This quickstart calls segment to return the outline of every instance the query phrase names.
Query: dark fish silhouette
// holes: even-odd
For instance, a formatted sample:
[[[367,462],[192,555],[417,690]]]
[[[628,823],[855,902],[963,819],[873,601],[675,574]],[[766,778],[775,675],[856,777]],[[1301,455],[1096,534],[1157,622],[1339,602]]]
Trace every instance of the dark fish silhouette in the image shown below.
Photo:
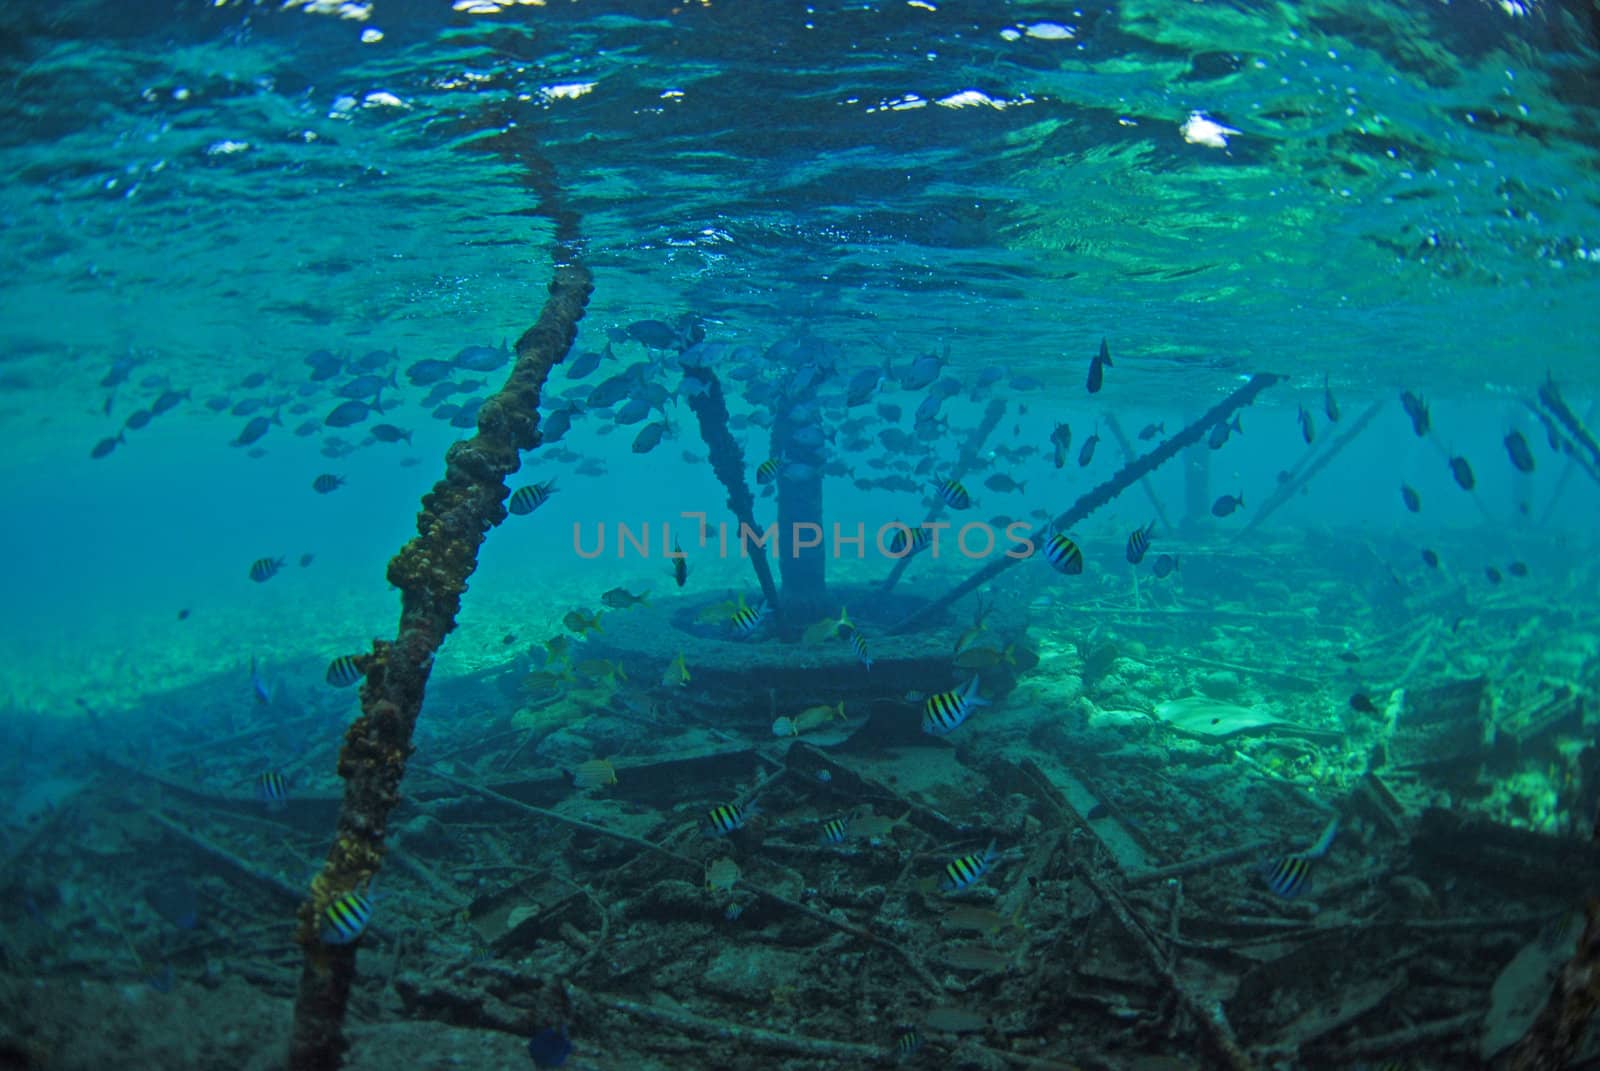
[[[1534,472],[1535,462],[1527,443],[1520,431],[1513,430],[1505,436],[1504,443],[1513,466],[1519,471],[1526,474]]]
[[[1242,433],[1241,418],[1236,416],[1232,422],[1220,422],[1213,426],[1208,436],[1208,447],[1213,450],[1219,449],[1228,442],[1231,434]]]
[[[1228,516],[1245,505],[1241,492],[1237,495],[1222,495],[1214,501],[1211,511],[1213,515],[1220,518]]]
[[[1405,391],[1401,397],[1402,405],[1412,422],[1413,430],[1418,437],[1425,437],[1429,432],[1431,425],[1431,419],[1427,405],[1422,399],[1410,391]]]
[[[1092,394],[1099,392],[1103,383],[1103,370],[1107,367],[1113,367],[1107,343],[1104,336],[1101,341],[1098,353],[1092,358],[1087,378],[1087,391]]]
[[[1464,490],[1471,491],[1475,486],[1475,478],[1470,465],[1464,457],[1457,456],[1450,458],[1450,466],[1453,476],[1460,487]]]
[[[236,446],[246,446],[254,443],[264,436],[272,424],[283,425],[280,416],[276,412],[272,417],[260,416],[253,417],[245,426],[231,445]]]

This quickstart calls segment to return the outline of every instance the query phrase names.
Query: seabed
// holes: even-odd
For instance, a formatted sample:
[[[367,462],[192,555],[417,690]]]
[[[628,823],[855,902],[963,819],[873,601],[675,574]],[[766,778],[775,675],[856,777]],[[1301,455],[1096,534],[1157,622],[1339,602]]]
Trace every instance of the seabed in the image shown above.
[[[840,638],[813,644],[731,639],[700,619],[728,593],[690,591],[617,612],[557,660],[542,642],[504,648],[500,661],[433,681],[388,847],[351,1007],[351,1067],[442,1066],[527,1066],[526,1037],[553,1022],[569,1025],[576,1066],[595,1068],[945,1066],[960,1067],[1477,1066],[1526,1033],[1577,933],[1566,911],[1596,886],[1600,855],[1585,838],[1600,791],[1588,694],[1600,672],[1586,609],[1547,602],[1538,576],[1484,593],[1471,575],[1403,574],[1408,611],[1329,580],[1328,560],[1367,553],[1335,537],[1281,537],[1244,555],[1225,543],[1183,545],[1180,574],[1136,593],[1119,567],[1069,583],[1022,566],[904,637],[887,629],[924,601],[915,571],[887,598],[862,577],[831,592],[870,641],[870,670]],[[19,798],[0,874],[10,914],[2,990],[6,1066],[280,1067],[300,960],[292,920],[338,813],[336,751],[355,692],[290,686],[246,723],[170,722],[157,765],[131,750],[80,748],[81,764]],[[920,694],[963,684],[953,649],[982,607],[984,630],[965,642],[990,703],[944,738],[922,733]],[[231,675],[97,714],[101,727],[147,724],[163,709],[224,710],[239,684]],[[1257,873],[1262,861],[1306,848],[1336,812],[1341,830],[1299,897],[1275,897]],[[286,806],[269,810],[252,793],[260,755],[297,749]],[[1000,861],[982,881],[956,895],[936,887],[949,862],[994,840]],[[704,834],[711,807],[756,802],[756,814],[729,836]],[[11,755],[53,745],[45,722],[11,718]],[[842,712],[797,735],[774,736],[775,719],[842,702]],[[594,757],[611,761],[616,783],[577,790],[571,770]],[[823,824],[841,817],[852,833],[828,843]],[[284,667],[290,680],[321,676],[310,664]],[[668,672],[682,651],[689,681]]]

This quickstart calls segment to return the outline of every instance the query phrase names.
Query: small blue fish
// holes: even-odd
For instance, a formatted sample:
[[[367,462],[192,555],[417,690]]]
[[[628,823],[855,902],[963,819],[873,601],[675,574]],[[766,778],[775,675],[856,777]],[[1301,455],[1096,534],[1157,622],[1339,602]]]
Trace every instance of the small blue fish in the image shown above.
[[[349,944],[358,939],[366,929],[373,912],[372,902],[366,895],[356,891],[350,891],[336,898],[324,911],[325,927],[321,935],[323,943],[335,945]]]
[[[415,386],[431,386],[451,376],[456,371],[455,366],[449,362],[431,359],[414,362],[407,370],[408,380]]]
[[[251,679],[252,689],[258,704],[263,705],[270,705],[272,701],[272,695],[270,687],[258,669],[256,659],[252,655],[251,666]]]
[[[991,839],[983,853],[975,853],[957,858],[948,864],[940,881],[940,888],[946,892],[960,892],[972,887],[990,871],[998,857],[995,840]]]
[[[1086,381],[1087,391],[1091,394],[1098,393],[1102,386],[1104,369],[1113,366],[1106,339],[1103,337],[1096,355],[1092,358]]]
[[[234,441],[229,445],[238,446],[248,446],[261,439],[273,424],[281,426],[283,422],[279,414],[275,412],[273,417],[257,416],[250,419]]]
[[[1229,516],[1239,509],[1244,507],[1245,503],[1241,493],[1236,495],[1224,495],[1219,497],[1214,501],[1211,511],[1214,516],[1221,518]]]
[[[287,778],[280,772],[273,769],[259,775],[257,779],[257,795],[270,811],[279,811],[285,808],[288,792]]]
[[[329,427],[349,427],[365,421],[374,411],[382,414],[383,410],[377,405],[354,399],[341,403],[328,414],[324,422]]]
[[[101,440],[91,449],[91,458],[97,460],[105,458],[113,452],[117,446],[125,443],[125,435],[120,432],[114,437],[109,437]]]

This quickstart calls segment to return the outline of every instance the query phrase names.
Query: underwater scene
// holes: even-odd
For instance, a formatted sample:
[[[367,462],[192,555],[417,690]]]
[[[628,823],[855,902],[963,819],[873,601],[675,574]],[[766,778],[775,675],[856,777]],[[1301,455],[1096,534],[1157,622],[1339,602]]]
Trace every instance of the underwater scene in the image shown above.
[[[6,523],[0,535],[0,1069],[353,1069],[1241,1071],[1600,1068],[1600,8],[1590,0],[1122,0],[1080,5],[1010,0],[46,0],[0,5],[0,395]]]

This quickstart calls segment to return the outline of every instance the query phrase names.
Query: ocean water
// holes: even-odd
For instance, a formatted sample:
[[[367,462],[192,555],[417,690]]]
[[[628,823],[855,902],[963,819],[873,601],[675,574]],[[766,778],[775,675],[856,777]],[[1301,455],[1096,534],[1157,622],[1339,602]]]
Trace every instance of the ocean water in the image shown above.
[[[299,968],[292,903],[328,850],[342,789],[337,752],[362,698],[325,680],[330,661],[395,637],[402,599],[385,575],[463,427],[432,411],[497,391],[512,364],[446,372],[465,388],[431,404],[423,363],[517,342],[546,301],[554,230],[529,176],[553,180],[594,286],[572,350],[543,388],[542,420],[572,415],[568,433],[524,454],[508,489],[555,480],[549,501],[490,530],[432,674],[392,829],[412,865],[384,866],[355,1002],[355,1063],[453,1051],[470,1066],[527,1066],[529,1036],[572,1067],[856,1066],[873,1057],[1098,1066],[1234,1066],[1230,1043],[1260,1066],[1477,1066],[1529,1031],[1488,998],[1502,967],[1593,889],[1599,627],[1593,611],[1600,477],[1600,204],[1595,185],[1600,30],[1592,4],[1543,2],[1043,3],[65,2],[0,10],[0,420],[3,735],[5,971],[1,1042],[24,1066],[83,1067],[129,1052],[138,1066],[278,1066]],[[797,517],[820,525],[823,545],[798,565],[781,530],[768,616],[746,637],[735,615],[764,602],[690,400],[698,368],[719,379],[759,526]],[[1420,967],[1359,944],[1422,920],[1475,920],[1437,950],[1461,989],[1384,980]],[[954,525],[894,578],[877,533],[932,517]],[[971,682],[986,700],[949,732],[920,732],[927,704]],[[1281,897],[1250,866],[1301,852],[1322,884]],[[342,428],[326,420],[357,375],[377,375],[384,409]],[[906,824],[830,846],[816,829],[865,805]],[[991,839],[998,859],[969,890],[918,887]],[[446,775],[635,838],[626,842],[475,796]],[[1007,921],[952,944],[941,913],[970,902]],[[1292,995],[1266,1000],[1294,954],[1332,964]],[[1266,384],[1220,444],[1216,408],[1260,374]],[[703,839],[690,822],[756,800],[746,828]],[[1169,886],[1139,876],[1233,849],[1245,853]],[[1315,1025],[1295,1012],[1337,992],[1368,1009]],[[1245,956],[1270,916],[1298,928],[1281,954]],[[1536,894],[1500,877],[1543,864],[1571,879]],[[1045,561],[1056,520],[1083,556],[1081,573]],[[449,984],[503,1003],[454,1016],[438,1011]],[[1476,868],[1455,843],[1505,836],[1506,854]],[[1329,916],[1351,943],[1330,958],[1311,930]],[[1408,1039],[1404,1028],[1473,1011],[1484,1019]],[[693,869],[727,855],[743,870],[726,888]],[[617,783],[573,787],[575,768],[605,760]],[[1196,966],[1163,975],[1139,941]],[[598,384],[629,369],[616,403],[590,402]],[[259,799],[266,771],[286,774],[288,800]],[[1330,814],[1342,821],[1327,853],[1307,852]],[[1150,550],[1135,564],[1129,534],[1153,522]],[[1195,1009],[1223,1005],[1226,1037]]]

